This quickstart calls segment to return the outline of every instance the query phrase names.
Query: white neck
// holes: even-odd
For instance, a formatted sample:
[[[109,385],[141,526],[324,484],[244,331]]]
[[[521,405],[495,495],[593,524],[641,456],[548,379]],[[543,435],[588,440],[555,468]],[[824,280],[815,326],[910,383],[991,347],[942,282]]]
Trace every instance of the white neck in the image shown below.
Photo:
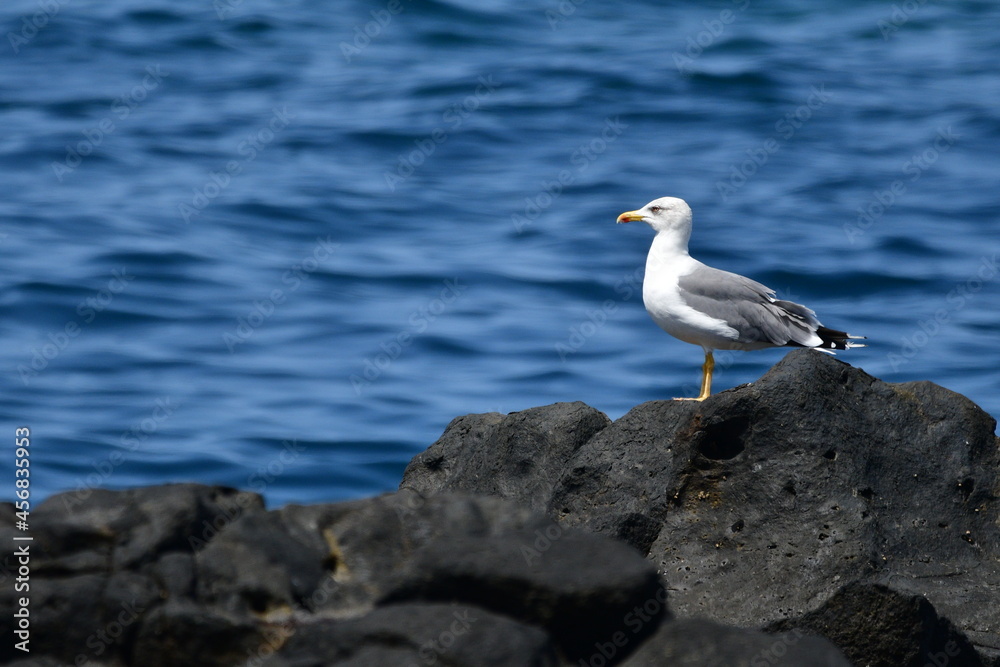
[[[675,231],[670,232],[660,231],[654,238],[647,259],[647,272],[659,266],[665,266],[674,264],[680,259],[688,257],[688,235],[679,234]]]

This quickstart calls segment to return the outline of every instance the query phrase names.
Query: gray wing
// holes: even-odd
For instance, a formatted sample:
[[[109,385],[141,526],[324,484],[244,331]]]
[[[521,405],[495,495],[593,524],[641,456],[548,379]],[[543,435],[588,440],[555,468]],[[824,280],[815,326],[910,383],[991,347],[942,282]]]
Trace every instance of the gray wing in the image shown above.
[[[764,342],[777,346],[793,345],[812,346],[817,344],[816,329],[821,325],[810,308],[788,301],[776,300],[774,290],[743,276],[702,265],[687,275],[680,277],[678,284],[681,298],[691,307],[710,316],[724,321],[739,333],[738,342],[747,344]]]

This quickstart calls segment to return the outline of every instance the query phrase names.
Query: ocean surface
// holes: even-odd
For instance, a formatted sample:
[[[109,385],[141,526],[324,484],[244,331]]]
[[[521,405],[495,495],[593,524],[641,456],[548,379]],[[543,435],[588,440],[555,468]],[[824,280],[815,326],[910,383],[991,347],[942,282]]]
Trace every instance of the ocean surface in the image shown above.
[[[696,393],[703,353],[660,332],[643,310],[640,284],[652,230],[641,224],[615,225],[616,216],[662,195],[682,196],[696,212],[691,254],[710,264],[747,275],[816,310],[824,324],[869,337],[870,346],[838,357],[886,381],[932,380],[1000,415],[1000,4],[991,0],[948,3],[779,0],[775,2],[407,1],[205,0],[201,2],[33,0],[4,2],[0,10],[0,184],[0,411],[10,450],[1,459],[0,499],[14,500],[14,428],[30,426],[32,501],[58,493],[186,480],[260,490],[271,506],[339,500],[393,490],[408,460],[433,442],[455,416],[581,400],[617,418],[640,402]],[[787,350],[717,354],[715,392],[758,379]]]

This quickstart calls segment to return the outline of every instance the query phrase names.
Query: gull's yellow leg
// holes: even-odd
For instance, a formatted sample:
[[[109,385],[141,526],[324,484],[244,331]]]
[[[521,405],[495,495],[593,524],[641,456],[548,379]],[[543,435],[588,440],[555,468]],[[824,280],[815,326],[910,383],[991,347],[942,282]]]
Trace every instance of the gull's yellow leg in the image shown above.
[[[701,391],[697,400],[701,401],[706,399],[711,394],[711,386],[714,367],[714,358],[712,352],[708,351],[706,354],[705,362],[703,366],[703,378]]]
[[[714,358],[711,351],[707,351],[703,368],[703,376],[700,394],[698,397],[690,398],[676,398],[673,400],[688,400],[703,401],[710,395],[711,389],[712,376],[714,368]]]

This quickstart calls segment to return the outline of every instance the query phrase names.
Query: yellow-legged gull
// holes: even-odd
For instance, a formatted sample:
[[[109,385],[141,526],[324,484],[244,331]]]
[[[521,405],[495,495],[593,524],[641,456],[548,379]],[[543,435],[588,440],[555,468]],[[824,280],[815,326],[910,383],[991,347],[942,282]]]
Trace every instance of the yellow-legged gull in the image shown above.
[[[683,341],[701,346],[705,353],[701,391],[698,397],[674,400],[703,400],[710,395],[714,364],[713,351],[717,349],[752,350],[783,346],[816,348],[825,351],[842,350],[865,346],[852,341],[865,338],[823,327],[811,309],[793,302],[777,299],[773,290],[746,277],[707,266],[689,255],[688,247],[692,226],[692,212],[687,203],[680,198],[664,197],[652,201],[640,209],[623,213],[617,219],[618,223],[641,221],[647,223],[656,233],[647,258],[643,288],[644,305],[654,321],[669,334]]]

